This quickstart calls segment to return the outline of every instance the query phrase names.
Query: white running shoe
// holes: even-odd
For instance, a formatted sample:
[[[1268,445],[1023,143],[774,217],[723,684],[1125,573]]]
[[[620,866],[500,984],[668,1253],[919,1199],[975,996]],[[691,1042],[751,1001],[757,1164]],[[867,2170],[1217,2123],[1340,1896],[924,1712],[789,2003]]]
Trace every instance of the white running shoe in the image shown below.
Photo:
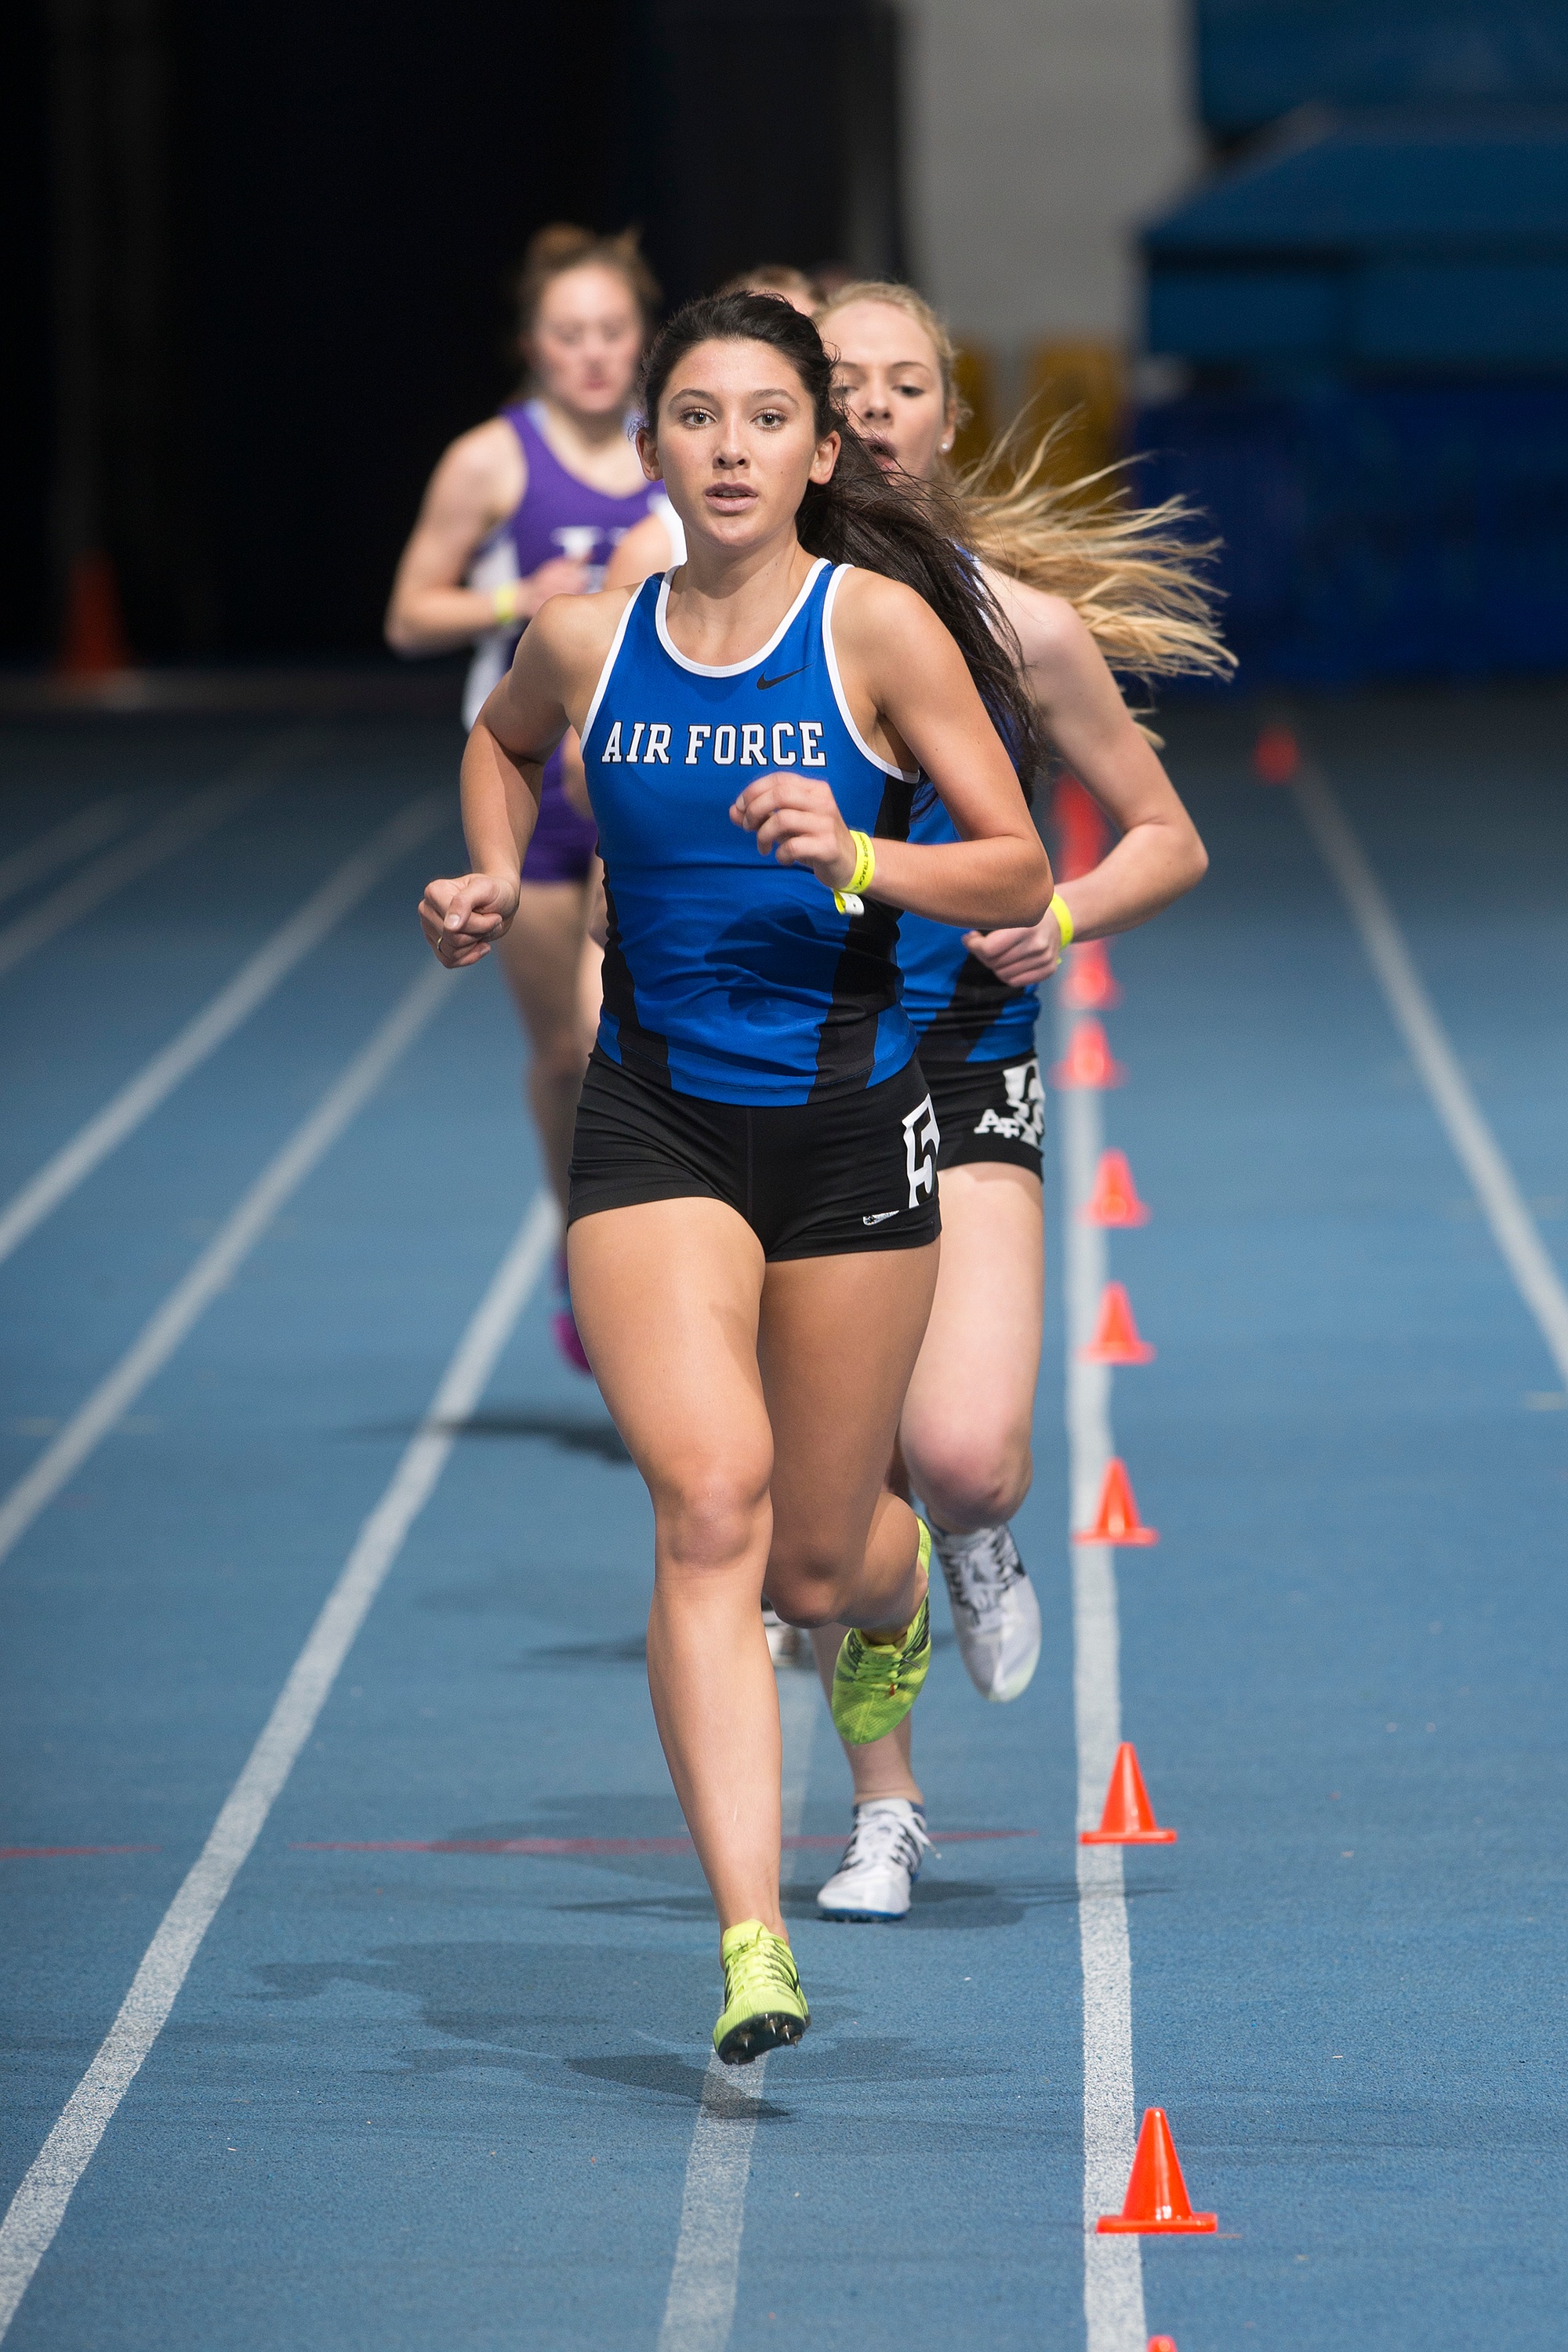
[[[771,1657],[775,1666],[797,1663],[801,1653],[803,1638],[798,1629],[784,1623],[770,1605],[763,1601],[762,1614]]]
[[[963,1659],[973,1683],[986,1700],[1004,1704],[1022,1694],[1035,1673],[1042,1641],[1039,1604],[1006,1523],[963,1535],[944,1531],[932,1524],[932,1539],[949,1590],[954,1628]]]
[[[905,1799],[893,1798],[861,1801],[854,1807],[854,1827],[838,1870],[821,1889],[817,1898],[819,1910],[826,1918],[848,1922],[886,1922],[902,1918],[910,1910],[912,1886],[919,1875],[924,1853],[931,1847],[922,1808]]]

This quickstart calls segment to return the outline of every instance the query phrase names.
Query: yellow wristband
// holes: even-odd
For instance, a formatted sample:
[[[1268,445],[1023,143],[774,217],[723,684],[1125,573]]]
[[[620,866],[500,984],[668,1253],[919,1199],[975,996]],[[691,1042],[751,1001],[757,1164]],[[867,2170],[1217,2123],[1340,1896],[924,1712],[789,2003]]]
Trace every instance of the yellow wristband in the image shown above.
[[[1074,935],[1074,926],[1071,912],[1058,893],[1055,893],[1049,902],[1047,912],[1055,917],[1058,925],[1061,945],[1064,950],[1071,944]]]
[[[492,610],[495,622],[498,625],[508,625],[517,618],[520,582],[512,581],[499,585],[492,591]]]
[[[875,852],[871,837],[863,832],[852,829],[850,837],[857,849],[856,865],[847,883],[834,894],[836,907],[839,912],[854,915],[864,914],[864,906],[860,895],[872,880],[875,870]]]

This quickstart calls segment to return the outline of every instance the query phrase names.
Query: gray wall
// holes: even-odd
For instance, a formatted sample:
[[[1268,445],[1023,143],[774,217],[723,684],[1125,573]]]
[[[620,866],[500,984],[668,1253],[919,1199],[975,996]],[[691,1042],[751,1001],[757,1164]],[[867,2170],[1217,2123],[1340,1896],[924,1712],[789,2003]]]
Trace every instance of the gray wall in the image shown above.
[[[1141,219],[1194,176],[1201,149],[1192,108],[1189,17],[1184,0],[904,0],[906,39],[904,166],[913,271],[960,334],[1007,353],[1039,338],[1094,338],[1126,343],[1134,336],[1139,308],[1132,234]]]

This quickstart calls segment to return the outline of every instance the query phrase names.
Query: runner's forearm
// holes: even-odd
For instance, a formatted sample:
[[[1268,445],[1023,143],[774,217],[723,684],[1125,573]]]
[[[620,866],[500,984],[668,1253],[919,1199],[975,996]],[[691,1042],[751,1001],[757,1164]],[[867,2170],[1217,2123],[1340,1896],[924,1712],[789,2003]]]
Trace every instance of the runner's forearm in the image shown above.
[[[384,636],[394,650],[407,656],[429,656],[456,650],[478,641],[498,626],[493,590],[443,585],[395,593],[386,615]]]
[[[1095,867],[1080,877],[1057,885],[1071,916],[1076,940],[1110,936],[1141,925],[1194,887],[1207,869],[1207,854],[1196,831],[1182,811],[1179,819],[1150,821],[1134,824]]]
[[[544,760],[531,761],[504,748],[480,715],[470,733],[461,764],[461,800],[464,828],[473,871],[516,882],[537,818]]]
[[[1034,924],[1044,915],[1053,890],[1051,869],[1043,845],[1032,835],[1006,835],[939,845],[876,839],[876,872],[863,895],[949,925],[985,929]]]

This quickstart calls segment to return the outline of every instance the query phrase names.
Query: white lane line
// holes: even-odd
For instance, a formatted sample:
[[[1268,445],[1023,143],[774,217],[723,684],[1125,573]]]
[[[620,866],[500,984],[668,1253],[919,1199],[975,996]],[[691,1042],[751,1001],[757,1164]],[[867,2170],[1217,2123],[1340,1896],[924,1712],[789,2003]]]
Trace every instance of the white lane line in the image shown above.
[[[1458,1159],[1469,1178],[1506,1265],[1535,1320],[1564,1386],[1568,1388],[1568,1295],[1504,1155],[1477,1104],[1407,948],[1392,908],[1327,781],[1314,767],[1304,763],[1294,786],[1299,807],[1321,855],[1337,880],[1390,1008]]]
[[[381,1586],[446,1465],[460,1426],[478,1403],[500,1354],[556,1244],[559,1215],[552,1198],[537,1194],[452,1358],[424,1419],[361,1532],[207,1840],[150,1943],[116,2019],[14,2198],[0,2230],[0,2336],[4,2336],[111,2117],[165,2022],[203,1939],[284,1786]]]
[[[0,860],[0,901],[9,898],[73,858],[89,854],[127,829],[137,813],[138,802],[131,795],[115,794],[100,800]]]
[[[741,2068],[721,2065],[715,2054],[709,2059],[687,2167],[677,2245],[658,2352],[726,2352],[733,2324],[747,2189],[755,2132],[755,2105],[763,2095],[767,2056]],[[778,1681],[784,1753],[782,1829],[785,1838],[798,1834],[808,1781],[811,1749],[820,1710],[817,1676],[809,1667],[784,1667]]]
[[[195,845],[268,789],[279,768],[312,739],[295,730],[245,758],[225,781],[193,795],[144,833],[84,866],[27,913],[0,930],[0,974],[165,860]]]
[[[335,1142],[447,997],[447,974],[431,967],[410,987],[365,1045],[253,1183],[189,1271],[160,1307],[111,1372],[100,1383],[0,1505],[0,1561],[6,1555],[170,1358],[217,1294],[226,1286],[285,1202]]]
[[[1146,2328],[1140,2242],[1136,2236],[1098,2236],[1097,2218],[1121,2207],[1134,2149],[1130,1952],[1121,1849],[1076,1847],[1083,2000],[1084,2113],[1084,2296],[1088,2352],[1145,2352]],[[1079,1211],[1090,1198],[1103,1139],[1100,1096],[1091,1090],[1058,1092],[1064,1201],[1064,1297],[1066,1329],[1066,1406],[1072,1527],[1092,1524],[1107,1463],[1113,1453],[1110,1368],[1081,1363],[1077,1350],[1092,1338],[1108,1267],[1105,1233],[1079,1220]],[[1121,1732],[1118,1594],[1112,1549],[1074,1544],[1073,1556],[1074,1684],[1078,1770],[1077,1829],[1097,1827]],[[1058,1002],[1061,1054],[1068,1052],[1073,1016]]]
[[[363,898],[398,857],[431,833],[453,807],[450,793],[443,790],[412,803],[342,866],[249,960],[225,987],[23,1186],[0,1213],[0,1263],[5,1259],[35,1228],[259,1007],[290,972]]]

